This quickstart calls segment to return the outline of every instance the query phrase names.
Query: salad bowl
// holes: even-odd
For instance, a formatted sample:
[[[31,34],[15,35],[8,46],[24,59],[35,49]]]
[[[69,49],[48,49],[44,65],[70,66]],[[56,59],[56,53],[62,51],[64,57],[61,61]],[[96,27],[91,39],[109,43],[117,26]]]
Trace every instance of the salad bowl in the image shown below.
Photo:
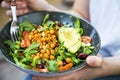
[[[51,12],[47,11],[42,11],[38,12],[34,12],[23,15],[18,17],[18,25],[24,22],[25,21],[31,22],[33,24],[38,25],[42,25],[44,21],[45,16],[48,14],[50,15],[49,17],[49,21],[58,22],[58,25],[64,25],[70,27],[75,27],[75,24],[76,18],[79,22],[80,20],[79,24],[80,28],[84,29],[83,30],[82,35],[84,36],[88,36],[92,39],[90,44],[94,47],[93,48],[90,53],[90,55],[96,55],[98,52],[100,48],[100,44],[101,44],[99,35],[95,28],[87,21],[81,18],[76,17],[72,15],[66,13],[50,11]],[[9,50],[9,46],[5,44],[5,41],[10,40],[11,40],[10,33],[10,29],[11,21],[9,22],[1,29],[0,34],[0,49],[4,58],[11,64],[16,67],[23,71],[28,73],[32,75],[34,75],[46,77],[51,77],[64,75],[81,69],[82,68],[86,65],[85,60],[83,60],[78,64],[75,66],[74,66],[70,69],[62,71],[56,71],[42,72],[30,69],[24,68],[15,63],[15,59],[14,58],[10,56]],[[68,46],[68,45],[69,44],[65,45]],[[74,64],[74,61],[73,62]]]

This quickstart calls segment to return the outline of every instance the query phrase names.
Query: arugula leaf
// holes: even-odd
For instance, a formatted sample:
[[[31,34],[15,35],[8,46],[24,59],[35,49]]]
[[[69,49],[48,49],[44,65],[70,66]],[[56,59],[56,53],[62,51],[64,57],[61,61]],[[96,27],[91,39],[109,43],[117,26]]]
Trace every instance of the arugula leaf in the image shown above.
[[[54,72],[58,70],[58,66],[55,60],[49,60],[48,59],[47,64],[48,62],[47,67],[49,71],[53,71]]]
[[[58,54],[64,47],[64,42],[62,42],[58,48],[58,51],[57,49],[56,54]]]
[[[34,67],[36,67],[36,62],[37,64],[38,60],[34,58],[32,61],[32,64],[30,64]]]
[[[15,47],[15,43],[10,40],[8,40],[3,43],[6,44],[11,48],[9,49],[13,50],[15,49],[14,45]]]
[[[29,21],[26,21],[22,22],[20,25],[19,23],[20,29],[20,31],[27,30],[25,31],[30,31],[35,28],[33,24],[32,25]]]
[[[75,55],[68,52],[63,53],[66,55],[64,56],[70,57],[75,56]]]
[[[49,18],[50,15],[48,14],[46,14],[43,21],[42,25],[44,25]]]
[[[76,58],[77,57],[72,57],[72,62],[73,60],[74,65],[78,65],[79,64],[81,60]]]
[[[20,49],[20,41],[13,42],[10,40],[8,40],[3,43],[6,44],[7,44],[13,52],[16,50]]]
[[[17,65],[20,66],[24,68],[26,68],[30,69],[30,66],[20,62],[19,61],[15,54],[12,54],[14,60]]]
[[[52,28],[54,24],[54,22],[52,21],[48,21],[46,22],[47,26],[47,27]]]
[[[28,52],[32,53],[30,52],[33,48],[34,49],[38,48],[40,44],[38,43],[33,43],[29,46],[31,47],[29,47],[26,49],[25,49],[24,53],[30,53]],[[32,51],[35,52],[37,51]]]
[[[74,27],[78,30],[80,30],[78,32],[82,35],[83,34],[83,30],[80,26],[80,24],[81,24],[79,19],[75,17],[76,19],[74,23]]]
[[[76,19],[74,23],[74,27],[76,28],[80,28],[80,20],[79,19],[75,17]]]
[[[38,28],[38,32],[42,32],[42,31],[50,29],[47,27],[43,27],[39,29]]]
[[[90,54],[92,52],[90,48],[86,46],[84,47],[83,48],[83,53]]]
[[[27,60],[28,61],[32,62],[33,59],[31,58],[30,54],[26,53],[25,56],[25,57]]]

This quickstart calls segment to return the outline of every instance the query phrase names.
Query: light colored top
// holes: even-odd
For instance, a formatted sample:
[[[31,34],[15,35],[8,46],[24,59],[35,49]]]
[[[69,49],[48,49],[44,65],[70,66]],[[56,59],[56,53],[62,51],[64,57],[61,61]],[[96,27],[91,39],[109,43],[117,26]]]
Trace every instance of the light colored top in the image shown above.
[[[90,17],[92,25],[94,26],[100,35],[101,39],[101,48],[100,53],[104,56],[109,56],[120,55],[120,0],[90,0]]]

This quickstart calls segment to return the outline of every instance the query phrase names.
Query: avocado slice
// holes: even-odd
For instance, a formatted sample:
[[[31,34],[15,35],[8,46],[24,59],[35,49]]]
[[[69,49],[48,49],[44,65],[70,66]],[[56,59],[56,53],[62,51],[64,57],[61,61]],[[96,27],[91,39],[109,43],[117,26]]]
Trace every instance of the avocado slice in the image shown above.
[[[75,28],[69,27],[71,28],[65,27],[61,27],[58,32],[58,38],[60,42],[60,43],[64,42],[64,46],[69,52],[74,53],[78,51],[78,50],[81,46],[81,40],[79,30],[78,30]]]

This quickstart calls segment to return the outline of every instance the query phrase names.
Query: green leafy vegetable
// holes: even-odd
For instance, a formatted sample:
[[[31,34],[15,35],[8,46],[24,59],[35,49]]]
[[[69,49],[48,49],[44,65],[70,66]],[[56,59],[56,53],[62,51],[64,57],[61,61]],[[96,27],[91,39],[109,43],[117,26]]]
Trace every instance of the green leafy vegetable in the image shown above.
[[[29,21],[26,21],[22,22],[20,25],[19,23],[20,29],[21,31],[26,30],[26,31],[30,31],[35,28],[33,24],[32,25]]]
[[[74,23],[74,27],[76,28],[80,28],[80,21],[77,17]]]
[[[79,64],[81,60],[75,57],[72,57],[72,62],[73,60],[74,65],[78,65]]]
[[[83,53],[90,54],[92,52],[90,48],[86,46],[86,47],[83,48]]]
[[[54,71],[52,72],[57,71],[58,67],[58,66],[55,60],[49,60],[46,62],[48,62],[47,66],[48,70],[52,71]]]
[[[15,54],[13,53],[12,55],[15,62],[18,66],[22,66],[21,67],[30,69],[30,66],[20,62],[19,61]]]
[[[48,20],[50,15],[48,14],[46,14],[46,16],[44,18],[42,25],[44,25],[47,21]]]
[[[32,52],[37,52],[35,50],[33,51],[34,48],[35,49],[41,44],[37,43],[33,43],[29,46],[31,47],[29,47],[26,49],[25,49],[24,53],[31,53],[31,51],[32,49]]]
[[[8,40],[3,43],[6,44],[7,44],[13,52],[17,49],[20,49],[20,41],[13,42],[10,40]]]
[[[82,35],[83,34],[83,30],[80,25],[81,24],[79,19],[75,17],[76,19],[74,23],[74,27],[78,30],[80,30],[78,32]]]

